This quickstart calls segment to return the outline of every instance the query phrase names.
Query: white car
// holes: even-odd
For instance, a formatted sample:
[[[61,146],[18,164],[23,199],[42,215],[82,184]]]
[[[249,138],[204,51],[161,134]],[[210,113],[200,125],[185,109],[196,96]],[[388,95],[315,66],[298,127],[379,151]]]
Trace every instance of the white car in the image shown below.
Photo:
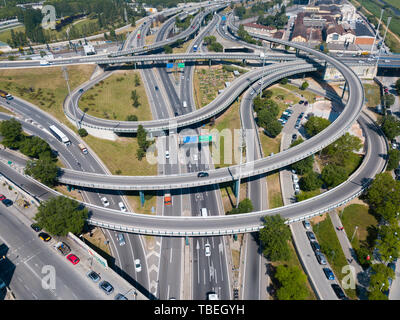
[[[193,159],[194,161],[198,161],[198,155],[197,154],[193,154]]]
[[[135,262],[135,268],[136,272],[141,272],[142,268],[141,270],[141,266],[140,259],[135,259],[134,264]]]
[[[207,257],[211,256],[210,244],[208,243],[206,244],[205,245],[205,256]]]
[[[259,82],[258,80],[258,84],[261,85],[262,83],[261,79]]]
[[[165,154],[166,159],[169,159],[170,157],[169,151],[166,151]]]
[[[102,197],[101,200],[104,207],[108,207],[110,205],[106,197]]]
[[[124,202],[119,202],[118,204],[120,208],[121,211],[123,212],[127,212],[127,210],[123,203]]]
[[[292,174],[292,179],[295,184],[297,184],[299,181],[297,174]]]
[[[311,225],[309,221],[308,220],[304,220],[303,223],[304,227],[308,230],[310,230],[311,229]]]

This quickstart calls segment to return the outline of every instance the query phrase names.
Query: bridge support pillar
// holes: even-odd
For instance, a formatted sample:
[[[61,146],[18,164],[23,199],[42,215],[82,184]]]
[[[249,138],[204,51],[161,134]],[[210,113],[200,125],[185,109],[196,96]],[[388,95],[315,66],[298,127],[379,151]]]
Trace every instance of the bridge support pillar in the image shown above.
[[[143,207],[145,202],[144,192],[143,191],[139,191],[140,197],[141,207]]]
[[[342,94],[341,97],[343,99],[345,93],[347,88],[347,82],[345,81],[343,88]]]
[[[299,49],[296,48],[296,56],[300,55],[299,54]]]
[[[212,61],[213,60],[209,59],[209,67],[211,67]]]
[[[240,185],[239,187],[239,180],[235,180],[234,183],[234,191],[233,189],[236,198],[238,197],[239,189]]]
[[[246,64],[246,59],[243,59],[242,62],[245,66]]]

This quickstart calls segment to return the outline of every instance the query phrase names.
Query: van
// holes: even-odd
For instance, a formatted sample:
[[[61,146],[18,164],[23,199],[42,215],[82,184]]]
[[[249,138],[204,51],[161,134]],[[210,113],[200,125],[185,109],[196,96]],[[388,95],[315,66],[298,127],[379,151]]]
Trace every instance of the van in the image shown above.
[[[208,215],[208,213],[207,208],[201,208],[201,216],[203,217],[207,217]]]
[[[186,108],[187,108],[187,102],[185,101],[183,101],[183,107]]]
[[[88,150],[87,149],[84,145],[80,143],[81,144],[78,144],[79,149],[80,149],[83,154],[88,154]]]

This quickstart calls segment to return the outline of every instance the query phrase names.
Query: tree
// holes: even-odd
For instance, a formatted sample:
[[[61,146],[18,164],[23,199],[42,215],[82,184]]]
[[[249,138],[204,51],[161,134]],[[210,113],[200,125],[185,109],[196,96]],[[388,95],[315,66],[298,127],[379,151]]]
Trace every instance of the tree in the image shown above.
[[[324,167],[321,173],[321,177],[322,179],[325,183],[328,188],[333,188],[345,181],[347,178],[347,174],[346,169],[340,166],[333,164],[328,164],[328,165]]]
[[[166,45],[163,47],[164,49],[165,54],[172,54],[173,52],[172,47],[170,45]]]
[[[278,300],[304,300],[307,298],[308,294],[306,287],[307,278],[297,266],[293,266],[289,267],[285,265],[280,265],[276,267],[275,277],[279,283],[279,288],[277,291],[277,296]]]
[[[389,171],[394,169],[398,167],[400,160],[400,150],[396,149],[390,149],[388,153],[389,158],[387,168]]]
[[[285,85],[288,83],[288,79],[286,77],[282,79],[281,78],[280,84]],[[286,50],[288,50],[287,48]]]
[[[236,214],[252,212],[253,210],[253,206],[251,200],[247,198],[246,198],[240,202],[237,208],[233,208],[232,210],[227,213],[229,214]]]
[[[397,212],[400,212],[400,182],[393,179],[389,172],[385,172],[376,175],[375,178],[368,189],[366,196],[369,205],[372,211],[384,218],[387,221],[395,220],[397,216]]]
[[[304,126],[305,129],[307,134],[311,137],[317,134],[326,128],[330,125],[330,121],[327,119],[321,117],[311,116]]]
[[[300,88],[301,90],[305,90],[309,87],[309,83],[306,81],[304,81],[301,86]]]
[[[312,191],[318,189],[322,187],[323,182],[320,178],[318,173],[317,173],[313,171],[309,172],[305,175],[299,180],[299,185],[302,191]]]
[[[138,108],[140,106],[139,97],[136,90],[133,90],[131,93],[131,98],[133,107]]]
[[[135,74],[134,79],[134,83],[135,87],[141,86],[140,85],[141,83],[139,75],[136,73]]]
[[[400,234],[400,230],[399,225],[395,224],[393,225],[384,225],[380,226],[379,231],[379,237],[376,241],[376,247],[382,260],[386,262],[391,262],[399,257],[400,247],[400,240],[399,242]]]
[[[78,133],[80,137],[86,137],[88,134],[87,130],[83,128],[79,128],[81,129],[78,129]]]
[[[314,159],[312,155],[311,156],[291,164],[291,168],[297,172],[298,174],[303,175],[312,171],[313,167]],[[293,147],[298,145],[305,141],[300,137],[300,138],[296,140],[292,143],[290,147]]]
[[[291,233],[289,228],[284,222],[286,221],[279,215],[272,216],[264,216],[264,226],[259,233],[261,241],[264,247],[263,253],[269,260],[273,261],[288,260],[290,256],[290,253],[288,243],[291,237]]]
[[[62,236],[66,236],[70,232],[78,236],[82,231],[88,216],[88,210],[85,208],[81,208],[81,205],[76,201],[62,196],[53,198],[41,203],[38,209],[38,213],[36,214],[35,219],[41,227],[53,235]]]
[[[38,180],[47,186],[52,187],[55,185],[58,172],[58,168],[54,161],[50,158],[45,156],[41,156],[38,160],[28,161],[26,165],[25,172],[27,174]]]
[[[396,136],[400,135],[400,121],[398,120],[393,116],[386,116],[383,118],[383,122],[381,127],[387,138],[390,140],[394,139]]]
[[[400,78],[396,81],[395,86],[396,90],[399,95],[400,95]]]
[[[2,144],[6,147],[13,148],[11,149],[16,149],[18,148],[21,141],[23,140],[22,127],[21,123],[19,122],[14,118],[11,118],[13,119],[2,121],[0,124],[0,133],[3,137]]]
[[[390,94],[384,94],[384,103],[386,108],[390,108],[390,106],[391,106],[395,103],[395,99],[394,95]]]
[[[347,132],[342,136],[334,142],[322,150],[322,155],[329,158],[329,162],[337,164],[343,166],[348,162],[353,151],[358,151],[362,146],[361,140],[357,137]]]
[[[138,121],[138,117],[135,115],[129,115],[126,117],[126,121]]]
[[[31,136],[33,137],[28,137],[24,138],[19,147],[20,150],[24,155],[35,158],[39,158],[41,155],[45,155],[49,157],[53,154],[50,147],[48,143],[44,140],[39,137],[35,136]]]
[[[268,134],[270,136],[274,138],[275,137],[280,134],[280,133],[282,130],[282,126],[278,120],[274,119],[274,120],[268,123],[264,129]]]
[[[394,274],[393,270],[385,265],[380,263],[377,263],[372,265],[372,273],[370,278],[369,287],[368,289],[370,294],[374,297],[382,298],[381,294],[377,294],[379,290],[379,292],[386,291],[389,287],[388,277],[389,278],[394,278]],[[370,295],[368,299],[371,299]]]

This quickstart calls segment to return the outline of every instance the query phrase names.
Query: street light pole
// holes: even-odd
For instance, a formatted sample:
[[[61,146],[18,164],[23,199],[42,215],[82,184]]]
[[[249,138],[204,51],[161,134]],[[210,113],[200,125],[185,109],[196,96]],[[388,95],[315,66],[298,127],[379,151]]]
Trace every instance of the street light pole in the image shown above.
[[[70,89],[69,80],[68,72],[66,67],[64,65],[62,68],[67,85],[69,96],[73,105],[73,109],[74,115],[75,120],[77,129],[81,129],[80,128],[76,115],[76,112],[74,104],[72,98]]]
[[[382,42],[382,44],[383,46],[384,44],[384,43],[386,36],[389,26],[390,22],[392,17],[388,17],[387,28],[386,28]],[[376,67],[376,71],[377,73],[378,64],[381,56],[382,50],[381,51],[382,47],[382,46],[381,46],[379,50],[378,59],[377,58],[375,69]]]
[[[381,13],[378,25],[376,31],[373,44],[372,45],[370,52],[371,50],[371,54],[373,53],[373,49],[375,45],[376,39],[379,32],[379,28],[381,23],[381,20],[383,15],[384,9],[381,9]]]
[[[239,148],[240,152],[240,156],[239,171],[238,184],[238,188],[236,202],[236,207],[237,209],[239,204],[240,198],[240,185],[241,181],[242,163],[243,156],[244,140],[244,132],[245,131],[241,130],[241,139]]]

